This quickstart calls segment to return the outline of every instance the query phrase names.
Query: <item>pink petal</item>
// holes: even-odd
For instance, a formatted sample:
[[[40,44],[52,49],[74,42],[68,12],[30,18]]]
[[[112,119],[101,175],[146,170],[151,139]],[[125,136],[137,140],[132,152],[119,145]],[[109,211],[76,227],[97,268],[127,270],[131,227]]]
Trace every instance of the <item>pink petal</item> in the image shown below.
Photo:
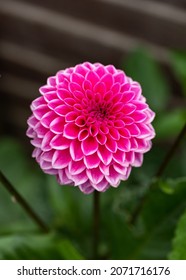
[[[50,126],[50,123],[58,116],[52,111],[50,111],[44,115],[41,119],[40,121],[43,126],[47,128],[51,127]]]
[[[95,85],[93,89],[96,94],[97,92],[102,94],[103,95],[104,95],[106,91],[106,87],[104,83],[103,82],[99,82],[96,84]]]
[[[127,128],[131,136],[139,136],[141,134],[140,130],[136,124],[131,124],[133,125],[127,126]]]
[[[98,148],[98,144],[95,138],[93,137],[89,137],[87,138],[81,142],[81,147],[84,154],[85,155],[90,155],[96,152]]]
[[[67,149],[65,150],[55,151],[53,156],[52,163],[52,167],[58,169],[64,168],[64,167],[68,166],[69,163],[71,159],[69,152],[69,149]]]
[[[77,73],[72,73],[71,78],[71,82],[81,85],[82,85],[83,81],[84,81],[84,77],[80,74],[76,72]]]
[[[64,125],[64,127],[63,136],[69,139],[76,139],[78,137],[79,129],[74,123],[68,123]]]
[[[48,162],[52,162],[53,154],[54,154],[54,150],[49,150],[51,151],[43,152],[41,155],[41,159]]]
[[[115,170],[111,165],[110,170],[110,174],[109,176],[105,176],[106,178],[106,179],[110,185],[114,187],[118,187],[120,183],[120,174],[116,171]]]
[[[66,105],[60,105],[55,108],[54,109],[55,113],[59,115],[60,116],[64,116],[73,110],[72,109],[72,108]]]
[[[103,164],[105,163],[100,162],[99,167],[100,171],[105,175],[109,175],[110,174],[109,171],[109,167],[111,166],[107,165]]]
[[[45,135],[42,141],[42,143],[41,147],[43,151],[49,151],[51,149],[50,142],[55,135],[55,134],[50,131],[48,131]]]
[[[94,168],[92,169],[87,169],[86,172],[88,177],[92,184],[98,184],[104,177],[104,176],[100,170],[98,169],[100,168]]]
[[[98,129],[97,125],[93,124],[89,126],[89,132],[91,136],[95,137],[98,133]]]
[[[101,161],[106,165],[110,164],[110,163],[112,160],[112,153],[104,146],[100,146],[97,152],[98,155]]]
[[[38,121],[34,116],[33,114],[31,117],[29,117],[28,121],[27,119],[27,123],[30,127],[34,128],[35,126],[38,122]]]
[[[135,157],[134,161],[132,165],[136,167],[140,167],[142,165],[143,161],[143,154],[141,153],[135,153]]]
[[[47,79],[47,84],[50,86],[55,87],[56,85],[56,77],[54,76],[52,76]]]
[[[117,143],[118,149],[122,151],[126,151],[125,152],[130,150],[130,145],[131,147],[129,139],[127,138],[120,137],[119,141]]]
[[[66,175],[65,169],[62,169],[58,171],[58,179],[59,183],[63,185],[64,183],[64,185],[68,184],[72,184],[73,182],[69,177],[68,179],[67,173]]]
[[[69,87],[68,87],[71,93],[74,93],[76,91],[81,91],[82,89],[82,88],[79,84],[72,82],[70,82],[69,85]]]
[[[98,153],[94,153],[94,154],[87,156],[84,157],[84,162],[87,168],[89,169],[98,167],[100,163],[100,160],[97,154]]]
[[[109,134],[111,138],[115,140],[119,140],[120,136],[119,132],[117,131],[119,130],[113,127],[110,127],[109,130]]]
[[[73,175],[79,174],[80,173],[84,170],[85,170],[86,167],[83,161],[84,160],[76,161],[71,160],[68,166],[69,173]]]
[[[125,162],[125,152],[121,151],[122,150],[117,150],[116,153],[113,154],[113,158],[117,163],[122,164]]]
[[[66,138],[61,135],[57,135],[54,137],[53,138],[50,143],[50,145],[53,149],[60,150],[64,150],[69,147],[71,142],[70,140]]]
[[[106,134],[100,133],[99,132],[96,136],[96,138],[97,142],[101,144],[102,145],[104,145],[106,143],[107,139],[108,138],[104,135]]]
[[[39,121],[38,123],[35,127],[34,129],[37,134],[37,136],[43,138],[41,137],[45,137],[43,136],[48,132],[48,128],[47,130]]]
[[[110,90],[112,87],[114,82],[113,77],[111,74],[106,74],[101,78],[100,82],[103,82],[105,84],[106,88],[106,90]]]
[[[131,101],[135,96],[135,93],[132,91],[127,91],[129,92],[124,92],[122,97],[122,101],[123,103],[127,103]]]
[[[36,118],[36,119],[40,120],[48,111],[49,109],[47,105],[40,105],[40,106],[35,109],[34,109],[33,113]]]
[[[82,184],[88,181],[88,178],[85,170],[83,171],[79,174],[73,175],[71,177],[74,182],[74,185],[77,186]]]
[[[104,179],[100,182],[96,184],[93,184],[94,189],[98,190],[96,191],[104,192],[109,188],[109,184],[107,180],[104,178],[102,178]]]
[[[145,113],[138,111],[136,111],[130,115],[133,119],[134,119],[135,123],[139,123],[143,122],[147,119],[147,115]]]
[[[81,141],[82,141],[89,137],[89,133],[87,129],[84,129],[80,130],[80,131],[78,135],[78,140]]]
[[[110,137],[108,138],[107,139],[107,140],[105,144],[106,147],[109,151],[114,153],[115,151],[116,153],[117,148],[117,144],[115,140],[114,140]]]
[[[61,134],[63,132],[65,121],[63,117],[58,117],[52,121],[50,125],[50,129],[53,133],[57,134]]]
[[[90,81],[90,82],[93,86],[97,83],[98,83],[100,79],[99,76],[94,72],[96,71],[90,71],[86,74],[85,79],[89,81]]]
[[[78,116],[77,112],[72,111],[68,113],[65,115],[65,121],[67,122],[71,122],[75,121],[75,120]]]
[[[116,83],[119,82],[117,83],[123,84],[125,80],[124,73],[122,72],[118,72],[120,73],[117,73],[113,75],[114,79],[114,82]]]
[[[57,95],[59,98],[60,99],[63,101],[65,98],[70,98],[72,96],[71,92],[67,89],[62,88],[57,90]]]
[[[129,103],[125,105],[124,106],[122,110],[122,111],[125,115],[129,115],[135,111],[136,110],[136,106],[132,104]]]
[[[83,193],[88,194],[92,193],[94,190],[94,188],[93,188],[91,183],[88,181],[90,180],[87,181],[84,183],[80,185],[79,184],[79,188]]]
[[[77,141],[79,140],[75,140],[71,142],[70,147],[70,154],[73,160],[78,161],[82,159],[83,157],[83,153],[81,149],[81,142]]]

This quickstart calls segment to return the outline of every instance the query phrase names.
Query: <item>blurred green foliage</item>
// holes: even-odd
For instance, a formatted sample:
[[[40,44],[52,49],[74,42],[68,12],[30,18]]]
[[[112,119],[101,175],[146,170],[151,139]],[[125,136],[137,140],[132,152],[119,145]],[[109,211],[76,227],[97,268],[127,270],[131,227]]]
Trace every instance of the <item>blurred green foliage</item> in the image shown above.
[[[171,91],[166,75],[160,66],[146,50],[139,49],[128,56],[124,63],[124,70],[142,85],[143,93],[151,107],[156,113],[154,124],[157,133],[152,150],[145,157],[142,168],[134,168],[128,181],[122,182],[118,189],[111,188],[101,195],[101,220],[99,254],[101,259],[186,259],[186,176],[186,146],[183,140],[168,166],[162,178],[158,179],[152,179],[169,148],[186,121],[183,96],[180,95],[180,106],[172,106],[170,111],[170,104],[174,102],[175,95]],[[93,195],[84,195],[76,187],[59,186],[54,177],[43,174],[35,162],[28,155],[24,149],[16,140],[9,138],[1,138],[0,143],[0,168],[6,176],[29,203],[37,213],[49,226],[51,230],[48,234],[40,232],[38,228],[0,183],[0,259],[92,259],[92,241],[93,237],[92,218],[92,205]],[[186,55],[174,53],[170,56],[173,74],[177,73],[178,81],[185,91]],[[147,192],[147,198],[136,222],[133,226],[128,222],[137,204]],[[152,184],[152,189],[148,192],[148,184]]]

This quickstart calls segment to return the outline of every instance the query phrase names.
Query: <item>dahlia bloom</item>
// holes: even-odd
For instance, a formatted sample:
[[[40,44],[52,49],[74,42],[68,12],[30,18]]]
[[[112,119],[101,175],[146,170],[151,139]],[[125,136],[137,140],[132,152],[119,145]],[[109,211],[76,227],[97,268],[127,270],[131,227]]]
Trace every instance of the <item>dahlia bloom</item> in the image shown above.
[[[99,63],[92,64],[87,62],[58,72],[55,76],[49,77],[46,85],[40,88],[41,96],[34,100],[31,105],[32,114],[28,121],[28,125],[27,136],[32,138],[31,142],[34,147],[33,156],[39,164],[42,170],[46,173],[56,175],[59,183],[63,185],[70,184],[68,185],[78,186],[81,191],[88,194],[95,190],[103,192],[111,186],[116,187],[119,185],[121,180],[127,180],[130,174],[132,166],[137,167],[142,166],[143,158],[143,154],[150,150],[151,146],[151,139],[155,137],[155,133],[151,123],[155,115],[146,102],[146,100],[142,95],[140,85],[129,77],[121,70],[116,69],[114,66],[110,65],[105,66]]]

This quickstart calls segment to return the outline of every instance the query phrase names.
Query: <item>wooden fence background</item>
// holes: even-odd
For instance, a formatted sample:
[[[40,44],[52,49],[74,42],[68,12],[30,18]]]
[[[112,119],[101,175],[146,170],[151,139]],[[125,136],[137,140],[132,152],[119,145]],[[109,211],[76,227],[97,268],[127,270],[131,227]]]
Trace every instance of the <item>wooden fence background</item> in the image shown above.
[[[0,89],[0,115],[1,119],[0,126],[1,133],[6,134],[17,135],[25,140],[26,120],[30,114],[29,105],[32,99],[38,95],[38,87],[44,84],[48,75],[52,75],[58,70],[87,60],[92,62],[99,61],[106,64],[112,63],[119,67],[124,54],[142,44],[149,49],[158,61],[165,65],[169,64],[168,55],[171,48],[186,49],[186,0],[64,0],[0,0],[0,7]]]

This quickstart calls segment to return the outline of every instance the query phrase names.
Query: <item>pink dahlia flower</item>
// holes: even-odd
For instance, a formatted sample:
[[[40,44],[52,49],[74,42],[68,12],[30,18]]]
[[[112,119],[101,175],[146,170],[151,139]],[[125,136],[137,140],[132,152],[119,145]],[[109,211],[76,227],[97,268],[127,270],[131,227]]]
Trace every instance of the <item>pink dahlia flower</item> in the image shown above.
[[[155,115],[149,107],[141,93],[141,86],[130,78],[121,70],[116,69],[113,65],[104,66],[99,63],[92,64],[87,62],[58,72],[55,76],[49,77],[46,85],[40,88],[41,96],[34,100],[31,105],[32,114],[28,121],[29,127],[27,131],[27,135],[32,138],[31,143],[35,147],[33,154],[42,169],[46,173],[56,175],[59,183],[63,185],[66,184],[78,186],[81,191],[88,194],[96,190],[103,192],[111,186],[116,187],[119,185],[121,180],[127,180],[133,166],[138,167],[142,165],[143,159],[143,154],[150,150],[151,146],[151,139],[156,135],[151,123]]]

